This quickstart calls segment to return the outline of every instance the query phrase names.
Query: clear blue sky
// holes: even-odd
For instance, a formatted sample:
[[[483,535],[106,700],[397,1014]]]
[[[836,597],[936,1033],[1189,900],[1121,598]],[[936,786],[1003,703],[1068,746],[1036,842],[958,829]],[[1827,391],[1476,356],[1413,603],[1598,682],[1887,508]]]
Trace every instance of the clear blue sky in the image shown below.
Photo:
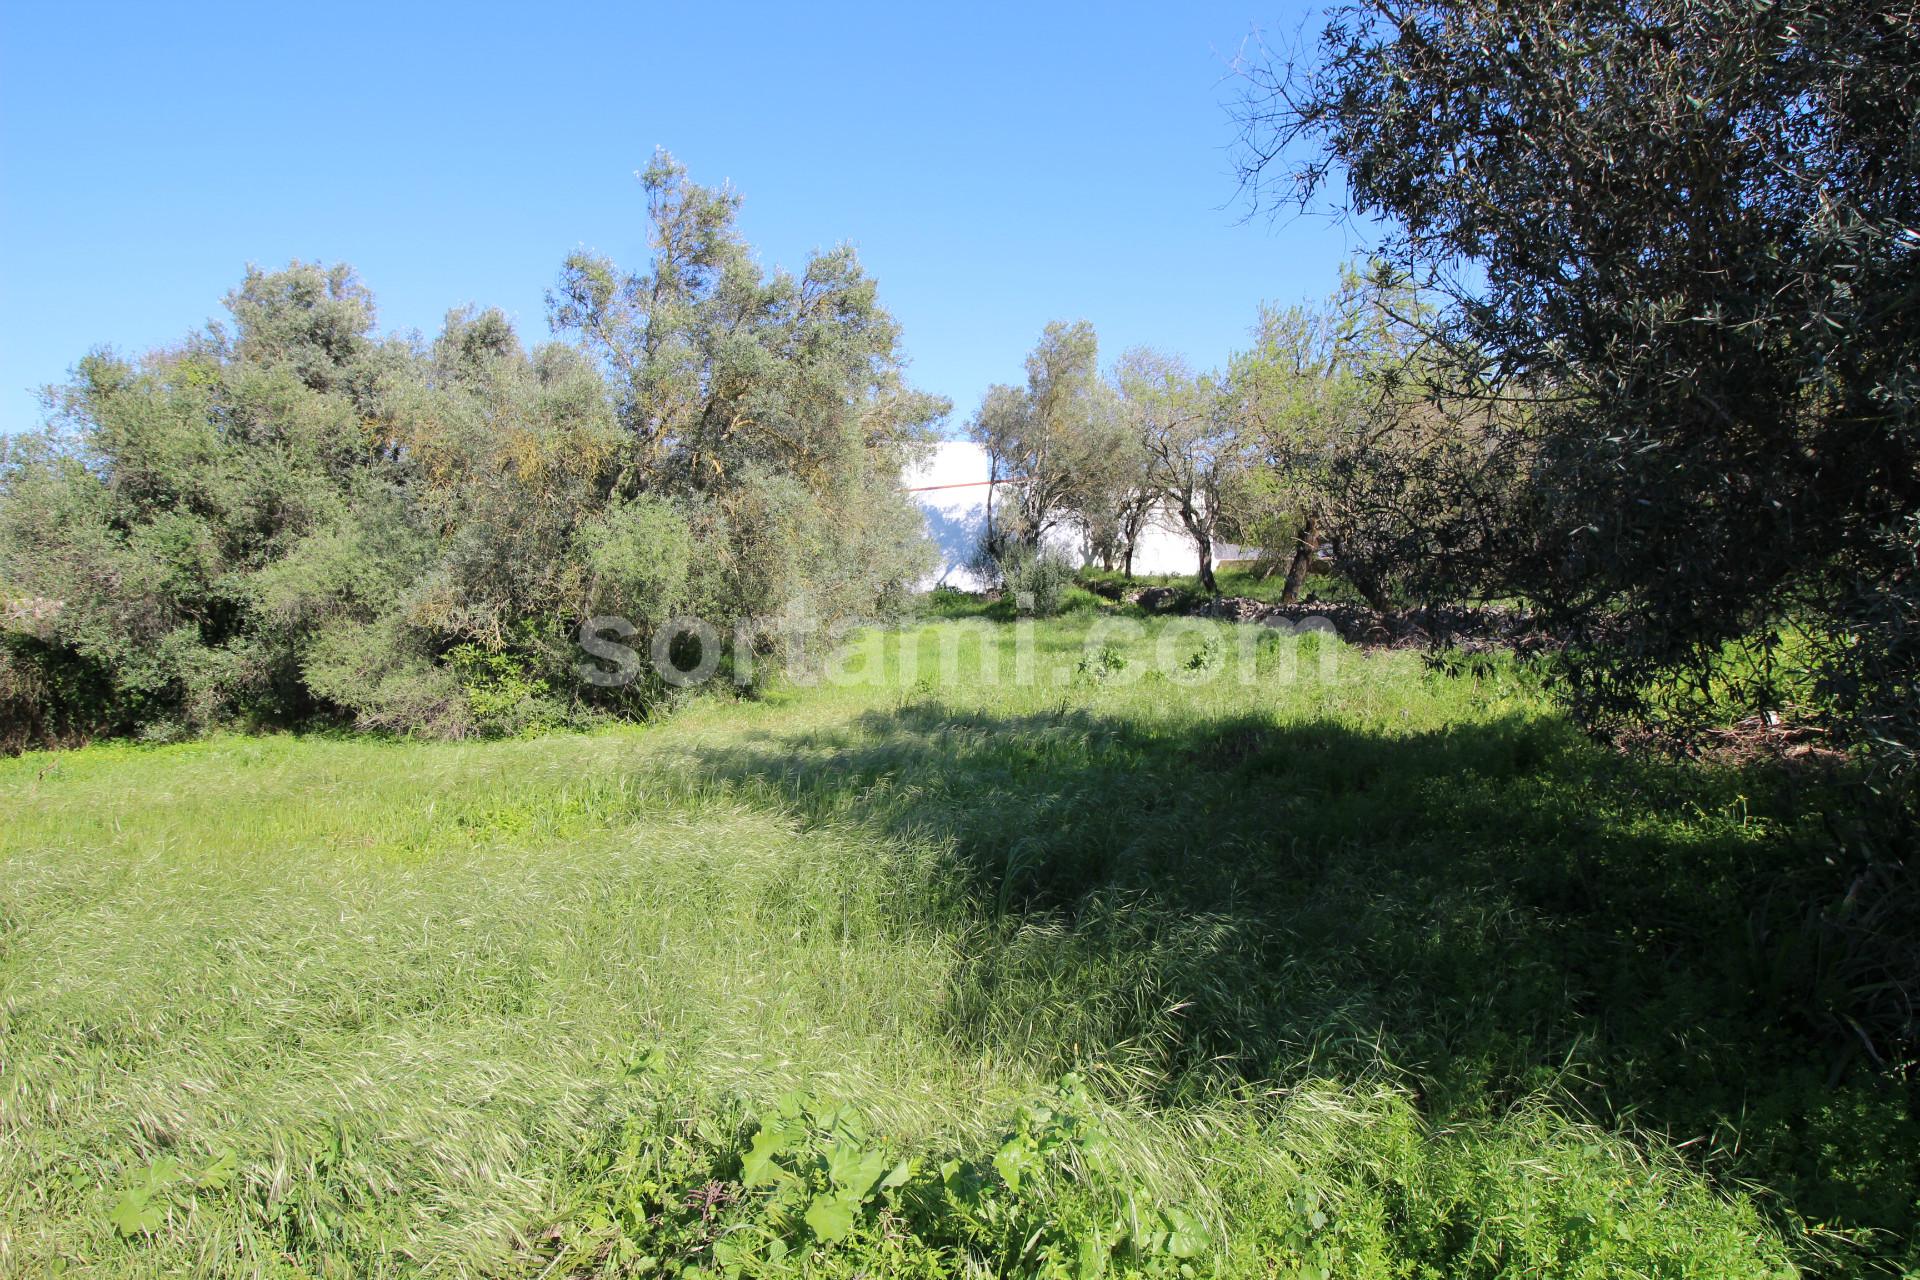
[[[382,328],[434,331],[448,307],[469,302],[504,307],[530,342],[547,337],[543,297],[567,251],[587,245],[633,267],[644,261],[643,203],[633,174],[664,144],[704,183],[730,178],[745,196],[744,230],[768,264],[796,266],[813,247],[853,242],[904,329],[916,384],[955,400],[957,427],[991,382],[1018,379],[1023,355],[1049,319],[1091,319],[1108,358],[1146,342],[1211,365],[1243,342],[1259,301],[1326,293],[1342,258],[1365,247],[1324,220],[1240,223],[1230,168],[1227,60],[1255,25],[1275,35],[1297,31],[1307,11],[1294,0],[1067,8],[1044,5],[480,5],[0,4],[0,432],[37,424],[36,386],[57,380],[94,345],[134,354],[175,340],[214,316],[247,262],[349,261],[377,295]]]

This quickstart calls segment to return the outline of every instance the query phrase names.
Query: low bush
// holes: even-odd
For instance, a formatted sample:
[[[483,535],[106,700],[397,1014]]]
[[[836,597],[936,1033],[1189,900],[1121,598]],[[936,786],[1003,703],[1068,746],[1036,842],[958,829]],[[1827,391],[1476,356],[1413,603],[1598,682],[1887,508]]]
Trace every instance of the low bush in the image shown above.
[[[1070,591],[1076,583],[1077,568],[1065,555],[1051,549],[1034,549],[1018,542],[1008,545],[991,558],[991,571],[994,578],[1013,601],[1017,611],[1039,617],[1053,617],[1062,612],[1068,602]]]

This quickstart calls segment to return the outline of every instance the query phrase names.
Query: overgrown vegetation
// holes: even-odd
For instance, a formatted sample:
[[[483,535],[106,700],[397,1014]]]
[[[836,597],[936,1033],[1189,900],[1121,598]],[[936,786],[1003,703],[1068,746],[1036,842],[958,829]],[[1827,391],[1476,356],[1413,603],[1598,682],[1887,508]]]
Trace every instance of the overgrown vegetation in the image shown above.
[[[1423,330],[1430,341],[1414,377],[1432,409],[1382,432],[1361,521],[1374,561],[1426,596],[1518,595],[1541,610],[1556,635],[1574,706],[1589,722],[1657,722],[1677,732],[1755,712],[1787,712],[1906,770],[1920,745],[1915,556],[1920,507],[1914,367],[1920,364],[1920,115],[1920,23],[1910,2],[1659,0],[1645,5],[1362,0],[1333,6],[1318,44],[1248,67],[1243,170],[1252,189],[1290,203],[1324,196],[1383,227],[1388,261],[1448,304]]]
[[[227,301],[231,322],[135,362],[96,352],[57,393],[52,428],[0,444],[0,748],[107,732],[167,737],[217,726],[351,722],[364,728],[452,737],[510,732],[654,706],[666,692],[657,679],[609,688],[575,678],[577,629],[596,616],[624,618],[642,646],[671,618],[695,614],[723,632],[744,626],[764,667],[793,661],[799,629],[773,625],[793,612],[811,641],[897,609],[926,559],[922,519],[897,488],[902,464],[946,406],[902,384],[898,332],[849,249],[816,255],[799,276],[762,271],[735,230],[736,195],[695,185],[664,155],[644,173],[654,264],[637,276],[581,254],[569,259],[550,305],[555,326],[581,340],[526,351],[500,312],[454,312],[431,345],[375,335],[372,297],[345,267],[252,271]]]
[[[1504,658],[1435,673],[1413,655],[1109,608],[1048,623],[949,620],[878,634],[831,665],[832,682],[772,688],[757,702],[700,701],[660,725],[485,744],[233,736],[162,748],[104,746],[1,763],[0,1267],[104,1275],[1055,1275],[1755,1276],[1913,1265],[1917,1125],[1908,1088],[1861,1049],[1882,941],[1846,933],[1848,869],[1813,856],[1832,843],[1818,774],[1635,761],[1586,742]]]
[[[1010,539],[1000,544],[998,553],[983,547],[975,570],[987,580],[998,583],[1001,591],[1018,611],[1041,617],[1051,617],[1061,612],[1067,604],[1078,575],[1075,565],[1062,552],[1049,548],[1037,549],[1018,539]]]
[[[949,410],[904,382],[901,335],[849,249],[815,254],[797,276],[760,268],[735,228],[739,201],[659,156],[644,174],[652,262],[639,273],[575,253],[548,300],[559,342],[528,350],[500,312],[454,311],[434,340],[378,334],[371,296],[347,267],[249,270],[218,325],[138,361],[96,351],[50,397],[46,431],[0,441],[0,752],[114,735],[146,740],[0,761],[0,1272],[267,1276],[1588,1277],[1920,1275],[1920,870],[1915,867],[1920,478],[1914,419],[1920,350],[1920,19],[1901,3],[1356,0],[1336,6],[1312,56],[1248,68],[1245,181],[1379,220],[1386,245],[1323,303],[1263,309],[1248,347],[1207,372],[1144,348],[1103,367],[1090,324],[1048,325],[1016,386],[993,387],[970,422],[997,482],[978,563],[1001,591],[911,597],[929,547],[898,478]],[[1444,639],[1448,618],[1498,616],[1471,648],[1365,653],[1223,592],[1278,604],[1361,599],[1348,634]],[[1133,605],[1135,549],[1155,519],[1192,539],[1195,572]],[[692,665],[733,677],[696,702],[674,676]],[[208,736],[208,731],[347,728],[364,737]],[[1215,565],[1229,542],[1264,547],[1256,563]]]

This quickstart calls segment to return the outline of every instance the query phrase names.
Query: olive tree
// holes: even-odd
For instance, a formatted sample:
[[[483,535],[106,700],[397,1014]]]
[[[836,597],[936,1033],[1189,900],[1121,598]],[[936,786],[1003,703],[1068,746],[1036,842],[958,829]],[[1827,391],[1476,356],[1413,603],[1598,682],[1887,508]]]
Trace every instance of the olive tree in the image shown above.
[[[922,515],[900,490],[899,477],[951,406],[906,384],[899,326],[879,303],[875,284],[846,245],[813,255],[798,274],[762,269],[736,227],[740,198],[729,188],[699,187],[671,157],[661,152],[643,174],[654,258],[647,270],[628,274],[603,257],[571,255],[548,302],[555,330],[577,336],[612,386],[616,417],[631,442],[631,456],[613,483],[613,498],[625,501],[644,494],[675,501],[702,532],[725,579],[709,605],[729,617],[767,618],[798,605],[829,630],[899,601],[930,560]]]
[[[1222,521],[1226,495],[1240,468],[1240,442],[1231,397],[1220,379],[1211,374],[1195,375],[1182,360],[1147,349],[1136,349],[1123,356],[1114,376],[1128,407],[1144,459],[1144,492],[1175,516],[1196,546],[1198,578],[1204,590],[1218,595],[1219,587],[1214,570],[1214,548]]]
[[[1035,549],[1049,532],[1073,520],[1099,525],[1098,538],[1113,537],[1105,507],[1118,497],[1125,477],[1116,463],[1124,459],[1130,437],[1118,415],[1111,391],[1100,375],[1097,337],[1090,323],[1050,323],[1027,358],[1025,386],[997,385],[989,389],[970,425],[970,434],[988,450],[996,495],[991,553],[998,554],[1003,544],[1016,542]]]

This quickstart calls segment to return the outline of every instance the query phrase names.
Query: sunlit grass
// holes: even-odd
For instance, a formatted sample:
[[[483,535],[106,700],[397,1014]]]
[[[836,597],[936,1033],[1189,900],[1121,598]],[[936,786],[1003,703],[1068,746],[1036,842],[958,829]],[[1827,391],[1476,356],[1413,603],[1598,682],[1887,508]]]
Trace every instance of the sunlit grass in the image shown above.
[[[1687,1125],[1715,1107],[1702,1080],[1755,1065],[1718,1058],[1676,1068],[1640,1061],[1665,1018],[1704,1055],[1727,1052],[1714,983],[1674,984],[1606,910],[1674,883],[1721,883],[1789,846],[1788,818],[1766,819],[1730,779],[1636,767],[1580,742],[1510,669],[1439,679],[1414,659],[1208,622],[1131,622],[1089,606],[1054,624],[947,621],[875,636],[820,677],[749,701],[713,696],[654,726],[488,744],[229,737],[165,748],[107,746],[0,762],[0,1273],[553,1276],[714,1263],[710,1239],[751,1224],[746,1200],[706,1227],[665,1169],[735,1178],[753,1112],[791,1089],[854,1108],[897,1154],[993,1151],[1017,1110],[1071,1070],[1087,1075],[1113,1145],[1114,1202],[1188,1206],[1209,1231],[1194,1259],[1112,1253],[1105,1265],[1268,1276],[1276,1262],[1348,1275],[1764,1275],[1807,1247],[1742,1197],[1697,1150],[1690,1166],[1644,1130]],[[1045,1269],[1040,1247],[1013,1254],[921,1225],[908,1230],[922,1274]],[[161,1158],[194,1174],[231,1152],[233,1176],[158,1194],[159,1225],[127,1231],[113,1219],[125,1191]],[[653,1218],[620,1218],[621,1181],[590,1153],[636,1131],[656,1159]],[[906,1246],[877,1234],[761,1266],[882,1275]],[[1058,1222],[1108,1212],[1057,1189],[1037,1203]],[[1905,1116],[1881,1109],[1870,1123],[1897,1144]]]

